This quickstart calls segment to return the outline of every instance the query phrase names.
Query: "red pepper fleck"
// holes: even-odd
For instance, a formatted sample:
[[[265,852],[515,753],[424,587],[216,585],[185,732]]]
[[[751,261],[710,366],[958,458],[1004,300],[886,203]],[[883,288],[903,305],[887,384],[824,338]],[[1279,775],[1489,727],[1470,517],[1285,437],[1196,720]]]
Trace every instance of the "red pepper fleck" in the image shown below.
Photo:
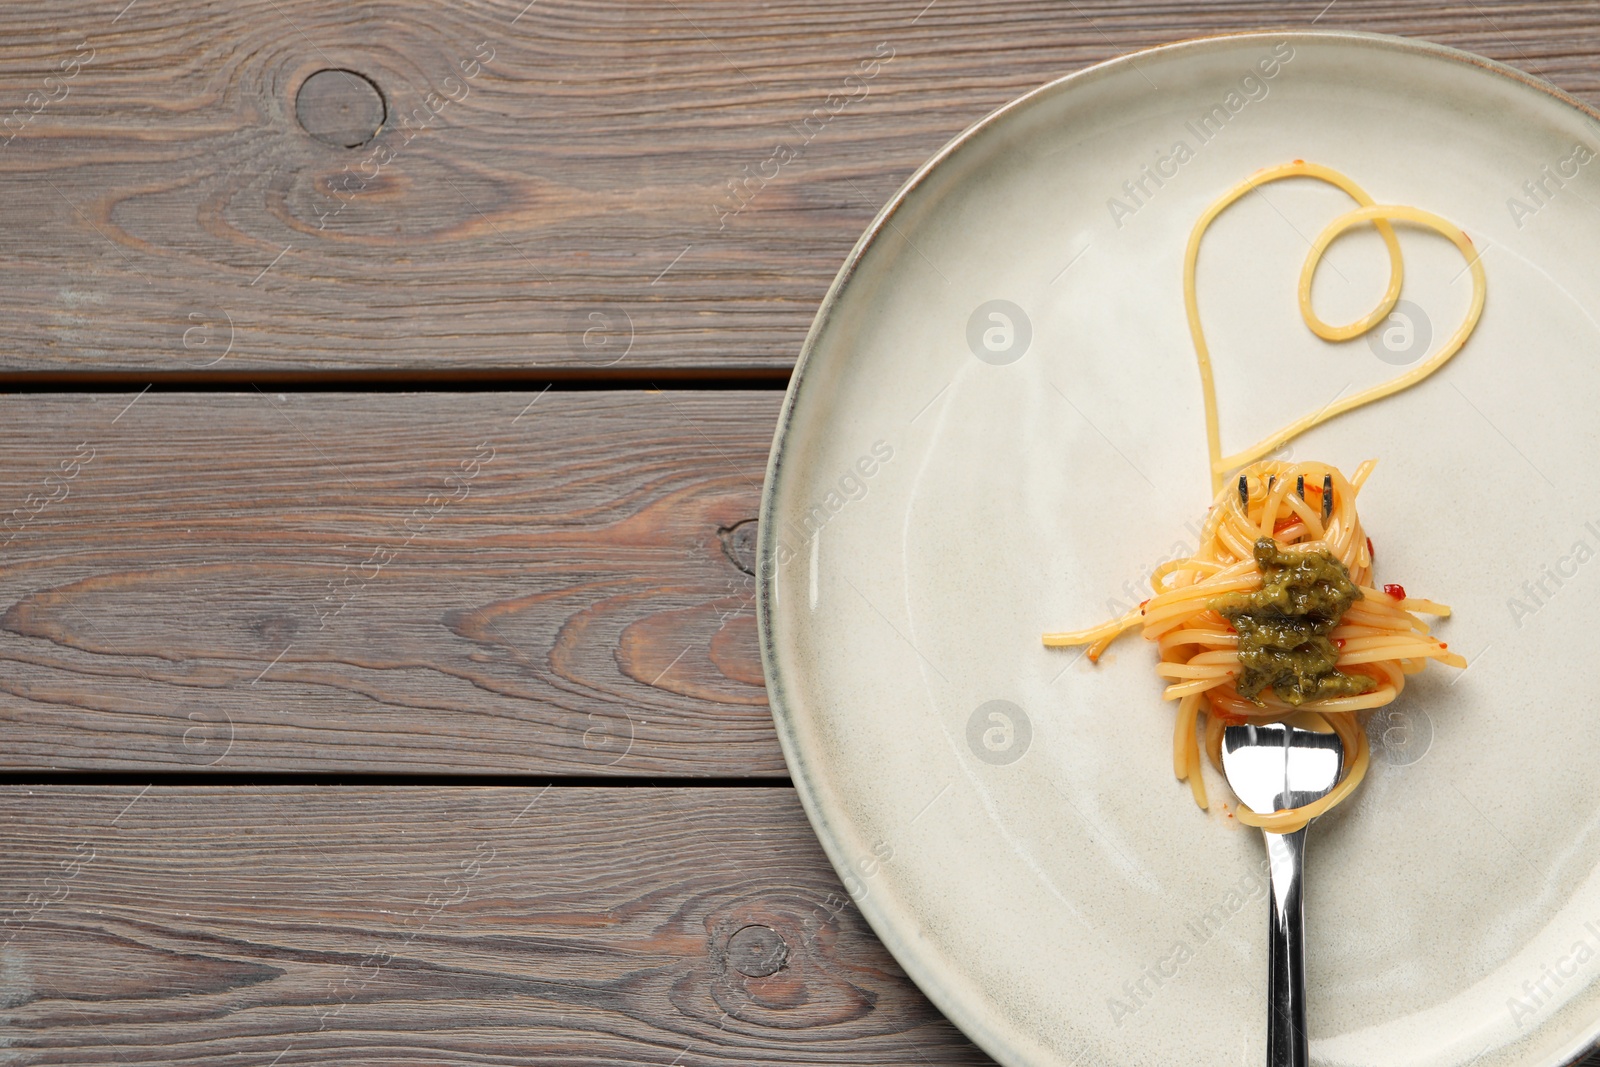
[[[1145,607],[1149,602],[1149,598],[1144,599],[1146,600],[1141,601],[1139,607],[1141,616],[1145,614]]]
[[[1336,648],[1341,649],[1345,646],[1346,640],[1341,638],[1339,639],[1332,639],[1332,643]]]
[[[1448,649],[1448,644],[1444,642],[1439,643],[1441,649]]]
[[[1384,586],[1383,591],[1390,596],[1397,600],[1404,600],[1406,597],[1406,591],[1402,585],[1390,583]]]
[[[1375,558],[1375,554],[1370,536],[1366,538],[1366,546],[1370,560]]]

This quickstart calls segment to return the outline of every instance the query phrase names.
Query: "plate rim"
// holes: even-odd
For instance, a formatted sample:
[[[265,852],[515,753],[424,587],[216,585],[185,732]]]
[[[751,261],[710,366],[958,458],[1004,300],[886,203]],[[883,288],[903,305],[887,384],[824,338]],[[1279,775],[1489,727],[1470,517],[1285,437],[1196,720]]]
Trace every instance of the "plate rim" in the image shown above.
[[[834,820],[810,775],[792,730],[794,718],[773,646],[771,604],[766,587],[777,535],[771,518],[777,487],[784,470],[783,451],[791,431],[796,399],[805,381],[805,372],[842,293],[866,255],[901,208],[934,169],[987,129],[1038,99],[1136,66],[1141,58],[1226,47],[1250,40],[1331,41],[1462,63],[1538,91],[1575,110],[1600,127],[1600,111],[1544,79],[1497,60],[1428,39],[1345,29],[1300,29],[1235,31],[1184,38],[1113,56],[1045,82],[987,113],[954,136],[913,172],[878,211],[852,247],[825,294],[802,343],[782,402],[767,460],[759,509],[755,559],[757,623],[761,662],[771,714],[790,778],[813,831],[836,874],[844,881],[849,869],[834,829]],[[946,986],[931,951],[902,936],[869,895],[861,899],[850,898],[875,935],[930,1002],[984,1052],[1005,1067],[1034,1067],[1007,1034],[994,1030]],[[1556,1063],[1528,1067],[1574,1067],[1585,1054],[1600,1049],[1600,1018],[1598,1014],[1576,1045]]]

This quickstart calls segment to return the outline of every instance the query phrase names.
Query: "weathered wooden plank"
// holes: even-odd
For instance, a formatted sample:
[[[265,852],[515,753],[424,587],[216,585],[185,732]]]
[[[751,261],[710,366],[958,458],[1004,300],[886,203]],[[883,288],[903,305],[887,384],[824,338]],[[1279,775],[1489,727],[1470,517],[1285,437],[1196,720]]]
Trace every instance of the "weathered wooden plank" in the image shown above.
[[[225,1067],[337,1063],[351,1067],[451,1064],[674,1065],[987,1065],[992,1063],[925,1000],[867,927],[822,854],[792,790],[786,788],[268,788],[7,788],[0,789],[0,1061],[11,1067],[205,1063]]]
[[[1147,0],[915,0],[749,4],[718,0],[642,5],[616,0],[327,3],[322,0],[179,0],[158,4],[66,0],[0,6],[0,342],[8,353],[0,375],[214,376],[260,381],[314,372],[403,376],[525,373],[540,376],[784,373],[829,281],[876,208],[942,143],[996,106],[1053,77],[1129,50],[1201,34],[1266,27],[1338,26],[1428,37],[1507,60],[1592,101],[1600,100],[1600,29],[1591,4],[1414,0],[1176,3]],[[363,143],[375,107],[388,116],[381,132]]]
[[[0,768],[781,776],[786,773],[765,700],[754,618],[751,539],[778,392],[270,393],[1,395],[0,402],[0,712]]]
[[[8,788],[0,789],[0,1061],[15,1067],[196,1063],[234,1067],[336,1062],[354,1067],[428,1063],[608,1065],[982,1065],[992,1063],[929,1004],[872,934],[828,864],[790,788],[687,789],[309,788]]]

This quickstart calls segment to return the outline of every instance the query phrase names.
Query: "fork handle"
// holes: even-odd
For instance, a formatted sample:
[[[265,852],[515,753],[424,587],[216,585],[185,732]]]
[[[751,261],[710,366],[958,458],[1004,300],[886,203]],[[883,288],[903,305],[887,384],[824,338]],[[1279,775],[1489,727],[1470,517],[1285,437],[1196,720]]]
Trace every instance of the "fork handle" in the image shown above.
[[[1303,871],[1306,827],[1288,834],[1264,833],[1270,864],[1272,890],[1269,913],[1269,959],[1267,1051],[1267,1067],[1308,1067],[1304,958]]]

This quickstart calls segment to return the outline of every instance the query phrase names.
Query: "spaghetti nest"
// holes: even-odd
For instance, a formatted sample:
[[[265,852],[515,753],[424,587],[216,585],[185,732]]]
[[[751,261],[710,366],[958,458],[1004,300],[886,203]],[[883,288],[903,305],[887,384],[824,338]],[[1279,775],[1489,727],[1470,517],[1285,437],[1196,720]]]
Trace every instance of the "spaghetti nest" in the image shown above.
[[[1173,747],[1176,776],[1188,782],[1198,805],[1209,808],[1200,766],[1200,746],[1220,773],[1223,731],[1226,725],[1294,720],[1298,725],[1337,732],[1346,752],[1341,779],[1332,791],[1309,806],[1261,814],[1239,804],[1239,820],[1278,833],[1290,832],[1340,802],[1358,786],[1369,765],[1369,746],[1359,714],[1388,704],[1398,698],[1407,676],[1420,672],[1431,659],[1462,668],[1467,661],[1434,638],[1419,615],[1447,616],[1447,606],[1406,596],[1400,586],[1372,587],[1372,549],[1355,509],[1358,492],[1375,465],[1367,460],[1348,478],[1327,463],[1259,461],[1241,470],[1238,481],[1217,494],[1192,556],[1162,564],[1152,575],[1153,596],[1125,615],[1087,630],[1044,635],[1046,646],[1087,645],[1093,662],[1118,635],[1137,626],[1159,649],[1158,675],[1168,682],[1163,697],[1178,701]],[[1238,605],[1264,588],[1262,552],[1275,550],[1287,561],[1315,555],[1336,561],[1354,588],[1316,637],[1330,643],[1336,654],[1322,689],[1337,695],[1310,697],[1286,685],[1246,686],[1255,696],[1239,691],[1249,665],[1242,661]]]

